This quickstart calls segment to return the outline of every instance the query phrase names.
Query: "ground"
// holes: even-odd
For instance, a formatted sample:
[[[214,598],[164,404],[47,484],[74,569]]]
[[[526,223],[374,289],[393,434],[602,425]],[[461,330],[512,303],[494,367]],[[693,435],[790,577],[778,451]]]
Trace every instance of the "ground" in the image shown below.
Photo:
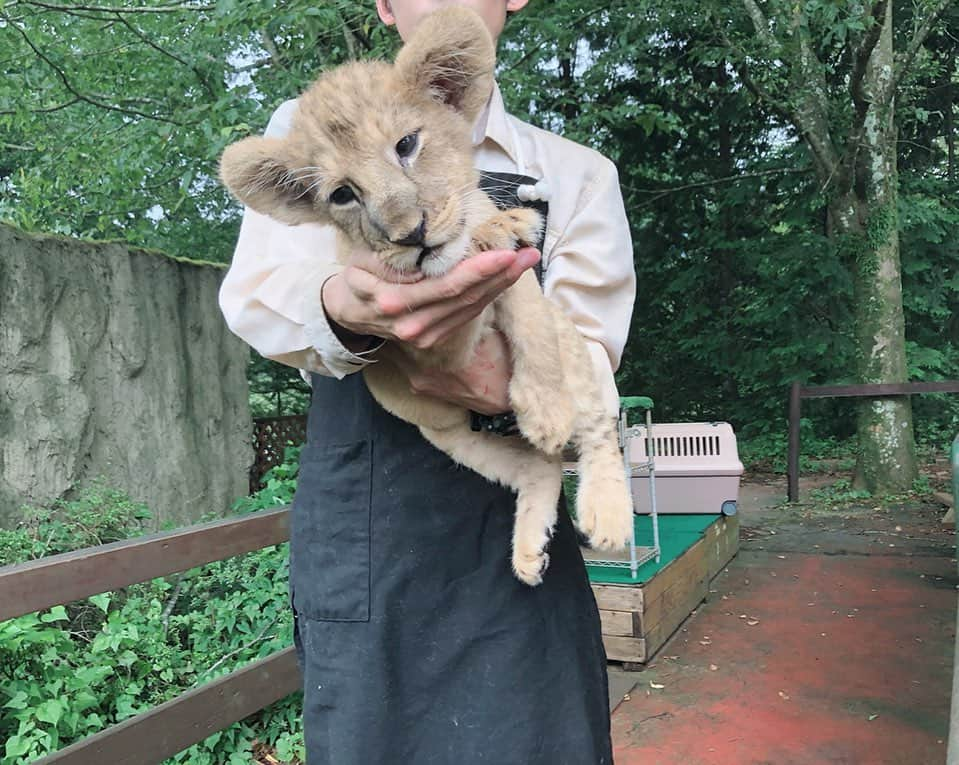
[[[618,690],[635,683],[612,713],[616,765],[839,765],[938,765],[945,762],[955,637],[957,572],[954,532],[939,524],[945,508],[915,499],[836,506],[829,495],[813,497],[811,488],[837,479],[833,476],[803,481],[803,504],[783,507],[785,480],[772,478],[744,483],[740,504],[742,542],[739,554],[713,583],[710,596],[657,655],[646,670],[632,677],[613,667],[610,684]],[[947,465],[932,466],[933,482],[948,477]]]

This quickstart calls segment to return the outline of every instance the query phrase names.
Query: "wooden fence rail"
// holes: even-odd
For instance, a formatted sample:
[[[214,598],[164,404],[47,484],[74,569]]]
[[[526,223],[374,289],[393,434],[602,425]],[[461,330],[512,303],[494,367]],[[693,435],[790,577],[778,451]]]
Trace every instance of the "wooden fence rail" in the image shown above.
[[[0,621],[266,547],[289,540],[287,508],[280,508],[58,555],[27,563],[0,568]],[[35,765],[103,765],[154,765],[299,689],[301,681],[293,647],[273,654],[37,761]]]
[[[789,397],[789,447],[787,467],[788,481],[788,499],[792,502],[799,500],[798,480],[799,476],[801,399],[839,397],[870,397],[875,398],[930,393],[959,393],[959,381],[948,381],[901,383],[836,385],[828,386],[803,386],[796,382],[792,384]]]

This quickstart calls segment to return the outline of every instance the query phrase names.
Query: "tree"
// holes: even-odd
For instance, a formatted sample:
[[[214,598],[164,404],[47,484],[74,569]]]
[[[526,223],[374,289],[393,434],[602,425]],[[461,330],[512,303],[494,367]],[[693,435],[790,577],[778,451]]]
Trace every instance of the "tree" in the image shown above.
[[[911,30],[898,56],[895,52],[892,0],[844,4],[812,0],[800,3],[768,2],[764,11],[755,0],[743,0],[742,8],[753,29],[749,35],[739,19],[713,11],[723,41],[745,87],[792,125],[807,146],[826,205],[825,234],[838,245],[853,276],[858,380],[868,383],[907,381],[907,369],[899,245],[896,98],[934,24],[950,4],[950,0],[918,3]],[[855,482],[871,490],[908,488],[917,476],[911,406],[908,397],[869,400],[859,406],[858,431],[860,450]]]
[[[36,0],[7,0],[0,4],[0,216],[28,229],[40,229],[89,238],[117,238],[211,261],[228,262],[235,242],[240,209],[217,180],[217,160],[227,144],[262,128],[279,103],[298,94],[319,70],[362,52],[368,54],[393,45],[392,37],[376,20],[372,7],[343,0],[315,3],[304,0],[188,2],[98,2],[85,4]]]

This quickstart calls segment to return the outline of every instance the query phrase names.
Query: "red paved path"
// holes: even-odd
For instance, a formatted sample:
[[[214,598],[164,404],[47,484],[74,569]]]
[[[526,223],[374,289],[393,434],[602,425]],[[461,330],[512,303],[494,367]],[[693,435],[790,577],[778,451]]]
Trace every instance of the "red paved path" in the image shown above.
[[[744,517],[744,541],[738,556],[713,584],[714,594],[669,642],[650,668],[637,676],[638,685],[612,715],[616,765],[827,765],[939,765],[945,762],[957,598],[953,537],[938,526],[939,508],[927,507],[899,513],[863,514],[845,521],[836,516],[799,519],[794,512],[790,523],[770,516],[753,525]]]

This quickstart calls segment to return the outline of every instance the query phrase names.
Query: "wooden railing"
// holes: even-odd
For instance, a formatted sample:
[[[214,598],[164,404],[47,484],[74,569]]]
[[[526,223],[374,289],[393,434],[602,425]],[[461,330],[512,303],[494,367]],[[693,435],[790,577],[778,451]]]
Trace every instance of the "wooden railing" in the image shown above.
[[[287,508],[260,512],[49,557],[27,563],[0,568],[0,621],[206,564],[287,541],[289,537]],[[61,765],[154,765],[300,689],[302,681],[292,646],[188,692],[172,700],[36,761],[37,765],[57,763]]]
[[[860,384],[821,386],[802,386],[797,381],[791,385],[789,400],[789,448],[787,465],[788,485],[788,500],[792,502],[799,500],[799,467],[801,400],[812,398],[851,397],[868,397],[877,398],[928,393],[959,393],[959,381],[948,381],[878,384]]]

